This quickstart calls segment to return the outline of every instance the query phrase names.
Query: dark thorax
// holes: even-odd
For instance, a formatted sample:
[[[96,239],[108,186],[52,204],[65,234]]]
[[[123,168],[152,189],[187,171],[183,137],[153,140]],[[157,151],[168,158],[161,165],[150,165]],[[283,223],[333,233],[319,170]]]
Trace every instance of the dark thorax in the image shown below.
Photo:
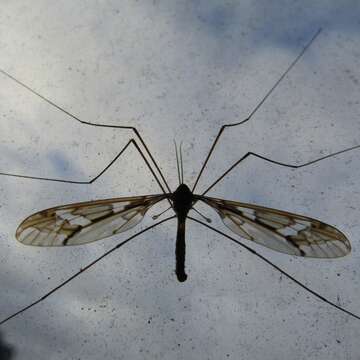
[[[184,219],[187,215],[192,206],[193,199],[193,195],[189,188],[186,184],[180,184],[176,190],[171,196],[171,200],[173,201],[173,208],[175,212],[178,217]]]

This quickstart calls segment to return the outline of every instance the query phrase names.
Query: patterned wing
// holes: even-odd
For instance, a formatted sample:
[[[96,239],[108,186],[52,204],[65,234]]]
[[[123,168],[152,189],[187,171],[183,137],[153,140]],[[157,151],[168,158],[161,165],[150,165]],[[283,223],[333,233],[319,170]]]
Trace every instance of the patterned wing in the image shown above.
[[[149,208],[156,203],[164,199],[166,195],[157,195],[117,198],[84,202],[55,207],[44,210],[31,215],[20,224],[16,232],[16,238],[22,243],[26,245],[45,246],[57,246],[78,245],[87,243],[108,237],[127,230],[139,223]]]
[[[293,255],[320,258],[334,258],[344,256],[351,251],[351,245],[346,236],[334,227],[314,219],[284,211],[238,202],[199,196],[198,199],[206,203],[215,209],[226,226],[235,233],[247,239],[277,251]]]

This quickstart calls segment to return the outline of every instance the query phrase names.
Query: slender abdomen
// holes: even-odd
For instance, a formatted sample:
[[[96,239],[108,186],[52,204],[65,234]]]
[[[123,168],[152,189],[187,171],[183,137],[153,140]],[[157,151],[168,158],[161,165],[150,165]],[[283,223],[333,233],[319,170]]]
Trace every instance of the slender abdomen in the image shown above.
[[[187,278],[187,276],[185,272],[185,224],[186,218],[180,217],[178,217],[178,225],[177,230],[176,247],[175,251],[176,259],[176,273],[177,277],[180,282],[184,282]]]

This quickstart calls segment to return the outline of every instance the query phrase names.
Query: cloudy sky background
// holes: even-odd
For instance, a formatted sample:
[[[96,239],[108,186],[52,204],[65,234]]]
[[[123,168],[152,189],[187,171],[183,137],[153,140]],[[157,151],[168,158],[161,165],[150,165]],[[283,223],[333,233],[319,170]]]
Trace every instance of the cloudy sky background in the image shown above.
[[[280,161],[299,164],[360,143],[360,38],[359,3],[352,1],[280,1],[275,4],[263,1],[135,1],[65,1],[61,2],[2,0],[0,14],[0,67],[82,120],[97,123],[136,126],[159,163],[172,189],[178,185],[173,140],[183,141],[185,180],[192,185],[220,126],[245,119],[319,28],[324,29],[298,64],[246,125],[225,132],[199,185],[199,192],[249,150]],[[359,359],[360,322],[321,302],[239,247],[209,230],[189,222],[187,226],[187,282],[179,285],[174,274],[174,249],[176,226],[174,221],[160,226],[137,238],[44,301],[0,328],[0,349],[12,348],[10,359],[280,359]],[[349,237],[353,248],[351,255],[337,260],[298,259],[253,245],[256,250],[327,298],[358,314],[360,307],[360,282],[358,278],[360,261],[359,152],[355,150],[300,170],[291,170],[251,159],[235,170],[211,192],[212,196],[269,206],[318,218],[337,227]],[[154,222],[149,215],[136,229],[110,239],[79,247],[51,249],[26,247],[16,242],[14,234],[19,223],[29,214],[52,206],[91,199],[159,193],[158,186],[134,149],[129,149],[106,174],[90,186],[75,185],[0,177],[0,252],[1,319],[34,301],[92,260],[122,240]],[[95,128],[78,123],[0,74],[0,171],[85,181],[97,174],[134,135],[130,131]],[[213,224],[226,231],[214,212],[201,206],[202,211],[213,219]],[[159,212],[165,205],[154,208],[151,214]]]

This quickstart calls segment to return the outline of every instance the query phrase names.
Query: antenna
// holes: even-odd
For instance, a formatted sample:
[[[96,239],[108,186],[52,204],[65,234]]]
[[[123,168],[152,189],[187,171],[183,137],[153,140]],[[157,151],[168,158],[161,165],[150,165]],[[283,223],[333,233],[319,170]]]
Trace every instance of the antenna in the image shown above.
[[[179,162],[179,158],[178,154],[177,145],[175,139],[173,140],[174,142],[175,150],[176,158],[177,170],[178,174],[179,186],[182,183],[180,173]]]
[[[180,157],[181,173],[181,184],[183,184],[184,176],[183,164],[182,157],[182,141],[180,144]]]

